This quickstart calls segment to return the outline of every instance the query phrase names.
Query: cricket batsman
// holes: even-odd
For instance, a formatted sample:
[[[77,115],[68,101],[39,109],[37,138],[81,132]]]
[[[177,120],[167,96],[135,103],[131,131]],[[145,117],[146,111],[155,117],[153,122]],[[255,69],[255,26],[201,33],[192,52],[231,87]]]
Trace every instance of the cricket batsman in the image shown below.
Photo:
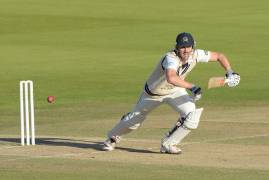
[[[198,63],[217,62],[224,68],[229,87],[234,87],[238,85],[240,81],[240,77],[239,74],[234,72],[226,56],[222,53],[198,49],[196,50],[194,38],[190,33],[183,32],[177,35],[175,48],[163,56],[150,76],[145,83],[144,89],[137,103],[131,111],[122,116],[122,118],[108,134],[108,138],[104,143],[102,148],[106,151],[111,151],[115,149],[116,145],[120,140],[122,136],[138,128],[152,110],[163,103],[165,103],[169,105],[178,112],[179,116],[178,120],[168,133],[164,137],[161,142],[160,153],[180,154],[182,151],[178,146],[181,142],[190,132],[198,127],[203,108],[196,108],[195,102],[201,98],[202,94],[202,89],[197,85],[185,80],[186,77]]]

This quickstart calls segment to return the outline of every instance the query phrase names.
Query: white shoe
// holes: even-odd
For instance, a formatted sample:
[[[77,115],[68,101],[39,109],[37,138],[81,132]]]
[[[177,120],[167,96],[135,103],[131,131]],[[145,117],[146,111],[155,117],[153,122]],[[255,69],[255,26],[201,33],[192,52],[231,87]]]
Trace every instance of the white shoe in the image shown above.
[[[161,153],[176,154],[181,154],[182,152],[180,148],[176,147],[176,145],[161,145],[160,151]]]
[[[113,151],[115,149],[116,143],[117,141],[112,138],[108,138],[103,144],[102,150],[107,151]]]

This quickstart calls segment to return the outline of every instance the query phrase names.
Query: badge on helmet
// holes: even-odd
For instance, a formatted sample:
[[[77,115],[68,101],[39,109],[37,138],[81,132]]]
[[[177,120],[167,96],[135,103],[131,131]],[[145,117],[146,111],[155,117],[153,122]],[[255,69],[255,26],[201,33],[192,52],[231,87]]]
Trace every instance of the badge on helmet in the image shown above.
[[[185,32],[178,34],[178,35],[176,39],[176,46],[180,48],[185,47],[194,47],[195,43],[193,38],[191,34],[186,32]]]

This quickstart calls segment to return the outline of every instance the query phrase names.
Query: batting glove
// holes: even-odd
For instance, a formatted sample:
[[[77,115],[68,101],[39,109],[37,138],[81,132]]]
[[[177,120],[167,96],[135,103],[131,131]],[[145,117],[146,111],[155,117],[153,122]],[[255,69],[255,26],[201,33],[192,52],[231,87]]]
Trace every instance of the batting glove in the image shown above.
[[[229,87],[234,87],[238,85],[240,81],[240,75],[237,73],[231,70],[228,70],[226,74],[225,75],[228,80],[227,83]]]
[[[189,89],[192,93],[192,97],[194,101],[197,101],[201,99],[202,95],[202,89],[200,87],[193,85],[191,89]]]

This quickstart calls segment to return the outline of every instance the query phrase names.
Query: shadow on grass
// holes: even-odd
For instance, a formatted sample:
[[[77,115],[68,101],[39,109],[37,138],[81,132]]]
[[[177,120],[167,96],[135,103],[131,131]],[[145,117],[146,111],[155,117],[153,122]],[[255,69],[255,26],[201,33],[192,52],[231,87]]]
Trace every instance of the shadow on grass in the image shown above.
[[[60,138],[54,137],[56,138],[37,138],[36,140],[36,144],[39,145],[59,146],[73,147],[80,148],[89,148],[94,149],[100,151],[102,147],[102,142],[95,142],[91,141],[74,139],[64,138]],[[20,144],[21,139],[19,138],[0,138],[0,143],[1,141],[5,142],[8,142]]]
[[[37,138],[36,140],[36,144],[39,145],[59,146],[71,147],[80,148],[88,148],[93,149],[99,151],[103,151],[102,148],[102,146],[103,142],[99,142],[87,140],[76,139],[64,138],[60,138],[55,137],[51,138]],[[160,153],[155,151],[140,149],[130,148],[120,147],[116,147],[116,150],[139,153]],[[0,143],[1,141],[4,142],[15,143],[18,145],[20,145],[21,141],[20,143],[21,139],[19,138],[0,138]]]
[[[117,150],[128,151],[128,152],[143,153],[148,153],[155,154],[159,154],[160,152],[153,151],[149,150],[141,149],[128,148],[122,147],[116,147]]]

